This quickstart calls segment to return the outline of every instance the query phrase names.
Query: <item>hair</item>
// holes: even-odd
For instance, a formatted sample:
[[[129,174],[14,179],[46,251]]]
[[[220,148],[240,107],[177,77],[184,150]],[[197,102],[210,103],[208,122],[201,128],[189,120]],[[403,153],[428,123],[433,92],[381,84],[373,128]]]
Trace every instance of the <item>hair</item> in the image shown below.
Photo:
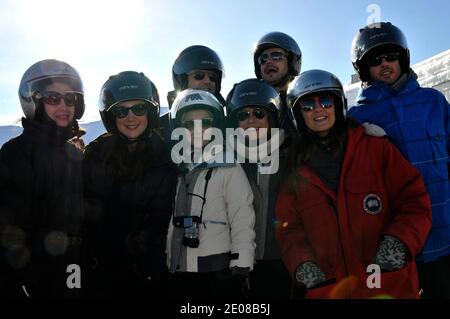
[[[359,125],[356,121],[349,117],[338,120],[337,114],[335,123],[326,137],[321,137],[311,130],[307,129],[292,135],[292,142],[289,148],[287,158],[285,169],[283,175],[283,180],[288,180],[288,190],[294,194],[298,186],[298,182],[306,182],[298,173],[299,169],[310,159],[313,153],[317,151],[319,143],[326,141],[327,146],[331,148],[332,154],[332,160],[337,159],[340,150],[345,147],[347,138],[347,132],[349,128],[357,128]]]

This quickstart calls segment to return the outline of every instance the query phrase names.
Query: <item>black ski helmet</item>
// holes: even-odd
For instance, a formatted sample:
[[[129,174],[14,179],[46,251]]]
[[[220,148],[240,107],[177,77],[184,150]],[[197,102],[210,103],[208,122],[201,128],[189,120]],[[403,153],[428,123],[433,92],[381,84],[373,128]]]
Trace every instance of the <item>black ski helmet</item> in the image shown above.
[[[287,91],[287,103],[292,115],[295,119],[298,131],[300,132],[306,129],[306,126],[302,115],[297,104],[299,100],[307,96],[318,93],[323,93],[332,94],[335,98],[335,108],[336,124],[343,123],[346,117],[347,103],[342,84],[338,78],[333,74],[327,71],[321,70],[309,70],[304,72],[303,72],[291,82]]]
[[[273,87],[259,79],[253,78],[252,79],[248,79],[235,84],[227,99],[227,116],[230,122],[231,123],[235,124],[235,116],[237,111],[243,108],[251,106],[259,106],[265,109],[270,113],[277,126],[279,125],[280,113],[280,105],[281,103],[279,94]]]
[[[77,102],[75,106],[75,119],[79,119],[83,116],[85,108],[83,86],[80,76],[76,69],[67,63],[62,61],[51,59],[47,59],[38,62],[29,67],[23,75],[19,87],[19,98],[25,117],[32,119],[35,117],[37,109],[39,105],[36,98],[39,94],[44,92],[47,86],[54,82],[63,82],[70,86],[72,90],[79,93],[81,97]]]
[[[172,69],[172,77],[175,90],[181,91],[187,88],[187,74],[193,70],[199,69],[200,70],[211,70],[218,73],[218,80],[216,84],[216,95],[220,93],[221,87],[221,82],[224,75],[224,68],[221,60],[218,54],[213,50],[205,46],[199,45],[194,45],[185,49],[179,54],[174,63]]]
[[[293,38],[286,34],[281,32],[271,32],[266,34],[261,38],[257,41],[253,47],[253,54],[254,68],[255,74],[258,79],[261,79],[260,64],[259,66],[258,59],[259,57],[264,50],[274,47],[280,47],[288,53],[288,62],[289,74],[293,76],[297,76],[301,70],[302,58],[302,53],[297,43]]]
[[[99,98],[99,109],[102,120],[106,130],[110,133],[116,132],[115,116],[110,111],[112,107],[121,102],[132,100],[143,100],[149,103],[152,107],[147,114],[148,120],[148,129],[158,127],[158,120],[160,108],[159,95],[156,87],[151,80],[146,77],[142,72],[140,73],[133,71],[124,71],[110,77],[102,86]]]
[[[368,25],[358,31],[355,36],[352,43],[351,54],[352,63],[355,69],[359,74],[361,81],[366,82],[370,80],[369,69],[365,61],[365,57],[371,52],[374,52],[375,49],[380,50],[380,54],[382,54],[383,46],[397,46],[401,55],[399,60],[402,72],[407,72],[410,67],[410,55],[406,38],[402,31],[400,29],[389,22],[380,22]]]

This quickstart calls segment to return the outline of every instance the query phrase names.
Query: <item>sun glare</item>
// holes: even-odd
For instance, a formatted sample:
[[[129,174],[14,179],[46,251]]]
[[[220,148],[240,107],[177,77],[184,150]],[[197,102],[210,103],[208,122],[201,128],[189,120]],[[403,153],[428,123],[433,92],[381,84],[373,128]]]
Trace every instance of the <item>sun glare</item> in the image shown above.
[[[20,18],[25,29],[24,33],[31,50],[43,51],[49,56],[53,56],[79,59],[84,56],[95,54],[95,51],[107,52],[112,49],[116,50],[124,49],[133,44],[139,33],[139,22],[143,17],[143,0],[78,0],[74,1],[62,0],[41,0],[39,1],[17,1],[17,7]]]

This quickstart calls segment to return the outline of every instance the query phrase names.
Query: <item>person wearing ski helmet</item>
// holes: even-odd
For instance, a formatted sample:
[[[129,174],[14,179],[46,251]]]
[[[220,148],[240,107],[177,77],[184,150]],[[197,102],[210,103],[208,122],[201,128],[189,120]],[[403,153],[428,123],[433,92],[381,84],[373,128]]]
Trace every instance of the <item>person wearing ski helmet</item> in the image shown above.
[[[224,120],[223,107],[214,95],[204,90],[188,89],[178,93],[171,110],[171,121],[175,132],[182,134],[187,141],[190,150],[184,150],[179,165],[180,173],[174,211],[167,239],[168,263],[170,273],[169,288],[172,298],[239,298],[249,271],[253,268],[255,244],[253,197],[250,185],[241,166],[233,161],[229,162],[224,160],[233,156],[225,156],[222,148],[218,147],[215,152],[207,152],[208,147],[213,141],[206,136],[213,129],[221,133],[220,129]],[[201,157],[190,155],[196,150],[203,151]],[[215,140],[224,138],[216,136]]]
[[[277,224],[276,235],[284,262],[297,285],[306,288],[306,298],[373,298],[383,295],[392,298],[418,298],[418,281],[415,260],[423,245],[431,225],[431,210],[430,201],[419,172],[405,160],[398,150],[384,138],[365,135],[363,128],[345,115],[346,101],[341,82],[334,74],[322,70],[309,70],[299,75],[290,85],[287,93],[289,105],[296,119],[300,136],[298,142],[291,148],[291,156],[286,171],[285,184],[279,194],[276,209]],[[367,285],[369,273],[366,269],[372,263],[381,268],[381,288],[371,290]]]
[[[87,225],[87,237],[84,243],[88,252],[89,265],[85,273],[88,297],[103,298],[131,297],[149,298],[160,294],[165,285],[164,281],[167,271],[165,264],[165,246],[167,233],[176,187],[176,168],[171,162],[158,128],[159,104],[158,92],[153,82],[142,73],[131,71],[125,71],[109,77],[101,89],[99,103],[100,114],[107,132],[100,136],[86,147],[83,162],[84,189]]]
[[[52,59],[46,59],[38,62],[29,67],[22,76],[19,88],[19,98],[24,114],[22,121],[23,130],[22,134],[5,143],[0,150],[0,185],[4,186],[0,194],[0,237],[10,239],[0,243],[0,295],[9,298],[67,298],[80,296],[80,289],[71,289],[66,285],[67,275],[67,267],[72,264],[81,265],[81,238],[83,219],[83,203],[81,174],[82,152],[71,140],[78,128],[77,120],[81,118],[85,110],[83,86],[79,73],[68,63]]]
[[[256,262],[253,270],[250,274],[250,285],[249,298],[260,298],[281,299],[289,297],[290,280],[289,274],[281,260],[281,256],[275,238],[275,207],[280,181],[281,171],[288,149],[283,132],[278,130],[280,121],[280,98],[278,93],[273,87],[259,79],[247,79],[236,84],[227,99],[227,113],[228,121],[233,128],[256,129],[257,142],[253,147],[250,141],[240,140],[245,143],[244,147],[234,147],[237,153],[243,150],[242,157],[245,161],[242,166],[250,183],[254,196],[253,204],[255,209],[256,220],[255,224],[256,240]],[[257,155],[266,153],[267,159]]]
[[[279,92],[282,101],[281,108],[281,118],[280,127],[290,131],[295,131],[295,126],[288,114],[285,98],[287,88],[292,79],[300,73],[302,61],[302,53],[296,41],[290,36],[281,32],[271,32],[266,34],[257,41],[253,48],[253,53],[254,71],[257,78],[261,79],[275,88]]]
[[[221,82],[225,72],[222,62],[218,54],[213,50],[208,47],[201,45],[192,45],[183,50],[178,56],[175,61],[172,68],[172,78],[175,91],[179,92],[189,88],[192,89],[201,89],[214,94],[221,104],[224,105],[224,100],[220,93],[221,89]]]
[[[434,89],[420,87],[416,75],[410,67],[410,54],[405,35],[399,28],[389,22],[380,22],[360,29],[354,37],[351,50],[352,62],[363,83],[355,106],[349,109],[349,114],[361,123],[366,122],[377,125],[385,130],[390,140],[395,144],[406,159],[417,167],[423,176],[427,191],[430,195],[433,211],[433,225],[422,252],[418,257],[418,268],[422,298],[450,298],[450,255],[450,187],[448,162],[449,158],[449,142],[448,144],[450,112],[449,104],[442,93]]]

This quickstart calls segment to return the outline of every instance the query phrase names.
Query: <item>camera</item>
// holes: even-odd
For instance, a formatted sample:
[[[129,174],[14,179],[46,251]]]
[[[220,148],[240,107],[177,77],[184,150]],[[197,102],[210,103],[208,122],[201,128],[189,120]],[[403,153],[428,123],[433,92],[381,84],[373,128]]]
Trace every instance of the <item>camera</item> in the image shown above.
[[[199,225],[201,222],[201,218],[198,216],[175,216],[173,219],[173,225],[178,228],[184,228],[184,232],[183,245],[192,248],[197,248],[199,245]]]

